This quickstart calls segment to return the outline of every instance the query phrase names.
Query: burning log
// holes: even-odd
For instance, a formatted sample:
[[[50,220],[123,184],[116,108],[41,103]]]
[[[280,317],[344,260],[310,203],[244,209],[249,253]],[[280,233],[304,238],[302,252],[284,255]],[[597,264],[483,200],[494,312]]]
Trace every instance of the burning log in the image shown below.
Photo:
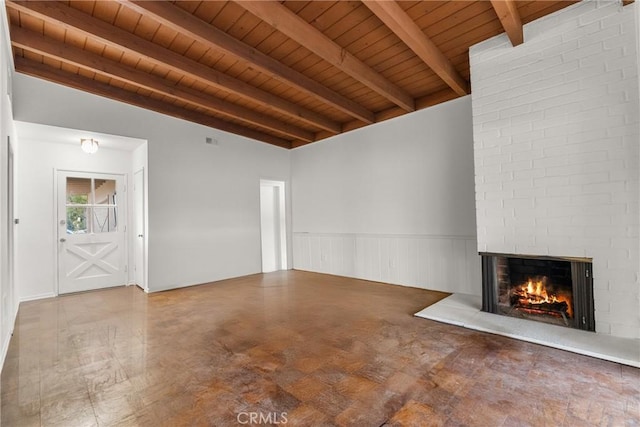
[[[566,298],[557,295],[548,291],[546,285],[546,276],[541,280],[536,280],[530,279],[525,283],[511,290],[510,301],[512,307],[554,315],[560,315],[564,318],[568,317],[572,318],[572,308]]]
[[[524,301],[517,301],[514,305],[515,307],[546,312],[565,313],[563,314],[568,315],[568,305],[565,301],[553,302],[531,303]]]

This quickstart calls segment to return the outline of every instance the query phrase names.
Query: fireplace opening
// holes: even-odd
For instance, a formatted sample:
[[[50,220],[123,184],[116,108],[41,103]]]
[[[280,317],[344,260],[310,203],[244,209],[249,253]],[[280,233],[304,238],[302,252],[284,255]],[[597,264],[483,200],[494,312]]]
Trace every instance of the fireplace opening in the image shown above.
[[[594,331],[595,329],[591,267],[590,259],[543,257],[499,254],[481,254],[483,258],[483,311],[562,326]]]
[[[553,261],[519,258],[498,257],[497,261],[499,273],[498,278],[498,308],[501,314],[536,320],[559,325],[569,326],[573,318],[573,298],[571,274],[571,263],[566,261]]]

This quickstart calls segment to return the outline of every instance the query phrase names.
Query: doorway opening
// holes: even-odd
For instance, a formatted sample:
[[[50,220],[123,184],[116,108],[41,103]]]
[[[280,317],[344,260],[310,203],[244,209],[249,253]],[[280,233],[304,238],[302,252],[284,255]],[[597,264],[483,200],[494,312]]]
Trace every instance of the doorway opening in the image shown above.
[[[20,142],[16,158],[16,194],[26,194],[30,197],[16,197],[16,212],[20,212],[21,223],[29,224],[29,231],[16,234],[16,297],[22,301],[56,296],[60,294],[93,287],[108,276],[112,276],[105,287],[115,283],[126,285],[135,283],[134,272],[134,250],[137,236],[134,232],[134,172],[144,169],[143,223],[148,231],[148,142],[142,139],[95,132],[91,130],[74,129],[16,121],[15,126]],[[89,138],[99,141],[99,150],[92,155],[81,150],[80,141]],[[51,203],[54,216],[43,215],[44,203]],[[148,262],[144,258],[144,280],[148,282]],[[144,245],[147,250],[149,232],[144,230]],[[33,268],[33,259],[37,259],[42,268]],[[61,262],[64,263],[63,278],[60,273]],[[68,276],[72,271],[78,276]],[[67,190],[71,198],[66,200]],[[115,192],[112,186],[116,180]],[[37,180],[33,176],[44,177]],[[107,242],[112,237],[115,242]]]
[[[286,220],[285,185],[285,181],[260,180],[261,245],[262,253],[262,271],[266,273],[281,270],[287,270],[287,265]]]

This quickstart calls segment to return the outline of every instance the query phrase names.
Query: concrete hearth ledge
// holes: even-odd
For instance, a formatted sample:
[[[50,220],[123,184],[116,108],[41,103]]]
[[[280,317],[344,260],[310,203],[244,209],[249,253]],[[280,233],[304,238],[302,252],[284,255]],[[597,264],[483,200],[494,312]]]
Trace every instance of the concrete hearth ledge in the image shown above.
[[[640,368],[640,340],[621,338],[520,319],[492,314],[481,311],[481,297],[472,295],[460,294],[453,294],[448,297],[418,312],[415,316],[476,330],[491,333],[564,350]]]

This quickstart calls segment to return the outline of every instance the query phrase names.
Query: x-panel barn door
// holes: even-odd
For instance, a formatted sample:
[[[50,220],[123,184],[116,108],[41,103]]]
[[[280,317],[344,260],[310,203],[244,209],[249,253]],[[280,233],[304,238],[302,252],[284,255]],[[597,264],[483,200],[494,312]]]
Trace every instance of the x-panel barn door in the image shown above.
[[[116,175],[58,171],[58,216],[58,278],[60,294],[117,286],[126,284],[125,259],[125,223],[123,215],[127,212],[122,207],[124,200],[124,176]]]

